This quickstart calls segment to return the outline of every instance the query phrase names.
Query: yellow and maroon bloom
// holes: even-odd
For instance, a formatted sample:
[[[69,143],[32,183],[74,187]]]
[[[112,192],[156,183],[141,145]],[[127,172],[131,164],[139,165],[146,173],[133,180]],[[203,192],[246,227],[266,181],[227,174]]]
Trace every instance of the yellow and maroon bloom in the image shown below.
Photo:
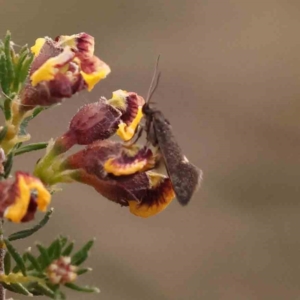
[[[108,102],[122,112],[122,115],[120,119],[120,124],[119,122],[118,127],[117,134],[125,141],[130,140],[134,135],[138,125],[143,116],[142,110],[142,106],[143,106],[145,102],[144,98],[133,92],[129,92],[122,90],[118,90],[113,92],[113,96]]]
[[[0,181],[0,216],[5,218],[11,221],[16,223],[29,221],[33,219],[37,209],[43,212],[45,212],[50,202],[51,196],[40,180],[26,173],[21,172],[17,172],[14,181],[10,180]]]
[[[110,72],[109,66],[94,55],[94,38],[86,33],[82,33],[70,36],[60,36],[54,40],[48,37],[37,39],[35,44],[31,49],[35,57],[31,66],[30,73],[30,80],[23,89],[20,96],[22,105],[21,110],[29,110],[37,106],[49,106],[53,104],[61,102],[65,98],[69,98],[76,93],[84,89],[92,90],[95,84],[107,76]]]
[[[144,103],[144,99],[135,93],[118,90],[113,93],[113,97],[108,100],[103,97],[97,102],[92,103],[82,106],[72,119],[67,132],[55,141],[54,148],[53,150],[58,154],[66,151],[76,144],[81,145],[88,145],[94,142],[94,141],[107,139],[116,133],[124,140],[127,141],[133,137],[143,115],[142,112],[142,107]]]
[[[66,170],[77,170],[77,172],[70,173],[73,179],[92,186],[101,194],[108,199],[124,206],[129,206],[132,213],[138,216],[147,217],[154,215],[163,210],[175,197],[169,177],[148,170],[154,168],[156,161],[156,157],[149,148],[132,145],[128,146],[114,141],[105,140],[95,142],[84,149],[68,157],[61,165],[61,171]]]

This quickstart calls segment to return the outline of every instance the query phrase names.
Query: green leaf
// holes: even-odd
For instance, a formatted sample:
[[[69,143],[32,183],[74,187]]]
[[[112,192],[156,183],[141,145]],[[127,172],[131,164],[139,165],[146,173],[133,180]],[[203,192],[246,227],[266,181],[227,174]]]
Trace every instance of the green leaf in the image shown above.
[[[42,269],[37,260],[30,252],[25,253],[27,254],[27,257],[32,266],[36,271],[41,272],[42,272]]]
[[[1,285],[6,289],[12,292],[16,293],[16,292],[13,287],[9,284],[7,284],[3,282],[1,282]]]
[[[90,293],[100,293],[100,289],[99,289],[96,287],[83,286],[83,287],[77,285],[73,283],[66,283],[65,286],[73,290],[81,292]]]
[[[82,269],[78,269],[76,272],[78,276],[81,275],[82,275],[88,272],[92,271],[92,269],[90,268],[80,268]]]
[[[72,242],[63,250],[62,255],[63,256],[69,256],[71,253],[74,247],[74,242]]]
[[[15,156],[20,155],[24,153],[25,153],[38,150],[44,149],[48,146],[48,142],[41,142],[39,143],[34,143],[26,145],[22,147],[15,151]]]
[[[46,285],[39,283],[38,282],[35,286],[35,289],[44,295],[45,295],[49,297],[52,299],[62,299],[60,298],[56,298],[55,292]]]
[[[22,256],[25,266],[26,265],[27,259],[27,252],[24,252]]]
[[[20,54],[18,61],[15,67],[15,76],[13,84],[13,88],[12,88],[14,92],[18,92],[23,81],[19,80],[21,79],[21,72],[23,65],[24,61],[26,60],[29,53],[28,48],[21,53]]]
[[[58,290],[55,291],[55,296],[56,298],[55,299],[63,300],[67,299],[65,295],[62,291]]]
[[[6,120],[10,120],[11,118],[11,99],[7,98],[4,101],[4,105],[3,109],[5,117]]]
[[[15,261],[17,266],[21,271],[24,276],[26,276],[26,268],[22,257],[12,245],[9,241],[8,239],[4,239],[5,244],[7,248],[7,250]]]
[[[13,160],[14,154],[12,150],[8,155],[7,154],[6,160],[3,165],[4,165],[4,178],[7,178],[10,174],[13,164]]]
[[[20,125],[19,134],[20,136],[25,135],[27,134],[26,129],[28,125],[29,121],[30,121],[34,118],[41,112],[47,108],[44,107],[38,107],[34,109],[32,115],[24,119]]]
[[[83,253],[81,257],[80,257],[73,263],[72,264],[77,266],[81,265],[84,261],[85,262],[88,257],[88,254],[87,253]]]
[[[34,289],[33,290],[31,283],[30,285],[29,283],[28,288],[33,295],[34,296],[43,296],[43,293],[40,292]]]
[[[59,258],[61,255],[61,245],[60,238],[56,238],[58,239],[54,240],[48,248],[48,256],[49,256],[51,261],[52,261]]]
[[[7,126],[4,126],[1,131],[0,134],[0,143],[5,137],[8,129]]]
[[[72,256],[72,264],[77,266],[81,264],[84,260],[85,261],[88,256],[88,252],[91,248],[93,246],[95,239],[88,241],[81,249]]]
[[[17,232],[10,235],[8,238],[9,241],[12,241],[20,239],[26,238],[29,236],[30,236],[39,230],[47,224],[54,210],[52,207],[45,215],[41,221],[37,224],[34,227]]]
[[[34,57],[30,52],[27,57],[22,66],[22,68],[20,72],[19,81],[19,82],[23,84],[25,81],[29,73],[29,70],[33,61]]]
[[[28,53],[29,51],[28,44],[25,44],[25,45],[20,48],[22,49],[20,49],[18,54],[20,58],[24,53]]]
[[[61,248],[65,247],[66,243],[68,242],[68,238],[63,236],[58,237],[60,238],[61,247],[63,247]]]
[[[10,45],[11,39],[11,35],[9,31],[8,30],[4,40],[4,49],[5,55],[6,71],[6,75],[9,88],[9,92],[10,91],[11,83],[13,82],[14,76],[14,66],[12,61],[11,52],[11,43]]]
[[[4,259],[4,270],[6,275],[8,275],[10,273],[11,269],[11,256],[8,251],[7,253],[6,251]]]
[[[9,86],[8,77],[5,75],[7,74],[6,59],[5,54],[2,52],[0,55],[0,70],[1,82],[1,86],[2,90],[5,95],[8,95],[10,91],[9,90]]]
[[[4,110],[4,103],[5,99],[0,97],[0,108],[3,112]],[[0,79],[0,91],[1,89],[1,77]]]
[[[16,293],[28,296],[33,296],[31,292],[30,294],[30,290],[29,292],[27,288],[26,290],[26,287],[20,283],[15,283],[11,284],[11,285],[15,291]]]
[[[39,258],[39,261],[43,269],[50,265],[51,263],[50,257],[49,257],[47,249],[40,244],[37,244],[36,246],[38,249],[41,255]]]

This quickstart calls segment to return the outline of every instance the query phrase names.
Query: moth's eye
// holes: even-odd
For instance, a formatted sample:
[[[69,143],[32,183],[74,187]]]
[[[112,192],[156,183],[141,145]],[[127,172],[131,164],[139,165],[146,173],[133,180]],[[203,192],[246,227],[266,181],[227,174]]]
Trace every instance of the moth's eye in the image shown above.
[[[142,111],[144,115],[146,112],[146,104],[144,104],[142,108]]]
[[[145,103],[142,108],[143,115],[144,114],[146,115],[149,114],[151,110],[148,103]]]

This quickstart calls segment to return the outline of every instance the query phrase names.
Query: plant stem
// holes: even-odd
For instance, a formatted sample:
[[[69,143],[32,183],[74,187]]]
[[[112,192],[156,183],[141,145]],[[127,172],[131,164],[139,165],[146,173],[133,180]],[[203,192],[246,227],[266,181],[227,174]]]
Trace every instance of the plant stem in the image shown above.
[[[3,237],[3,225],[4,221],[2,218],[0,221],[0,273],[1,275],[4,274],[4,259],[6,251],[5,249],[5,245]],[[0,300],[5,300],[6,298],[6,291],[4,287],[0,284]]]

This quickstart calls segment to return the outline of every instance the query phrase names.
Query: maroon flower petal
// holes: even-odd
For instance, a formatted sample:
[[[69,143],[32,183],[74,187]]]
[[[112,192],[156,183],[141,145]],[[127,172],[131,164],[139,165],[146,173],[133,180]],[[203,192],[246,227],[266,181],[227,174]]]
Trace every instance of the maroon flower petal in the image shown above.
[[[107,99],[102,98],[97,102],[89,104],[82,107],[73,118],[70,123],[69,130],[76,138],[77,144],[82,145],[87,145],[97,140],[107,139],[116,132],[119,122],[121,113],[116,109],[107,103]]]

